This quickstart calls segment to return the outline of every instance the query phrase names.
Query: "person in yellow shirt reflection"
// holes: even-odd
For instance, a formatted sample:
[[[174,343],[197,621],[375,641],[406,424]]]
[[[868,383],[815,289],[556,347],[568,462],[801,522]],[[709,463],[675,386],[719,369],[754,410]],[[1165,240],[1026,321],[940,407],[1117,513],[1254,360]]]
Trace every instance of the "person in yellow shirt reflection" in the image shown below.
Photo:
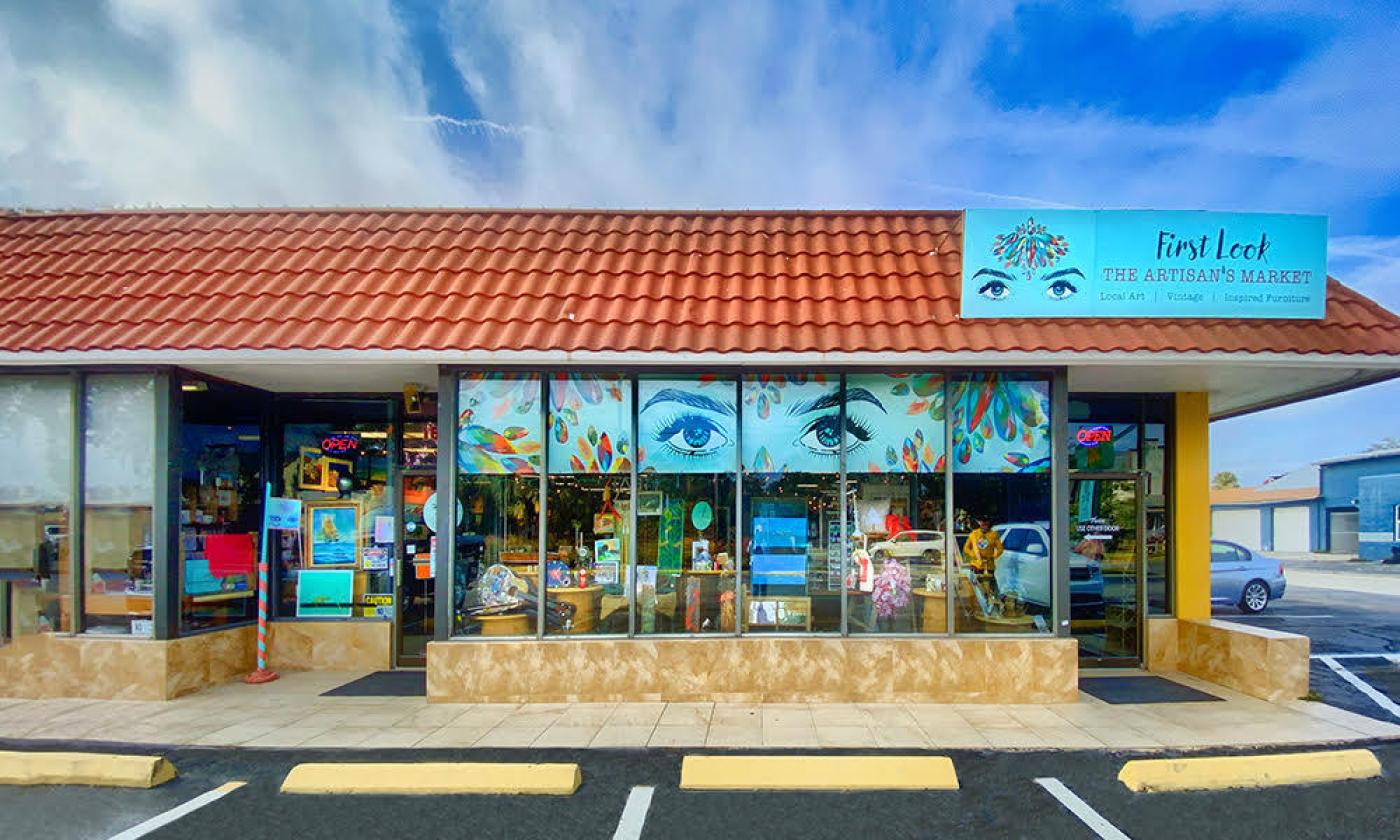
[[[963,548],[964,556],[968,558],[971,566],[978,577],[978,581],[989,594],[995,594],[997,590],[995,575],[997,559],[1003,554],[1004,548],[998,533],[993,530],[990,520],[984,516],[977,519],[977,528],[970,533]]]

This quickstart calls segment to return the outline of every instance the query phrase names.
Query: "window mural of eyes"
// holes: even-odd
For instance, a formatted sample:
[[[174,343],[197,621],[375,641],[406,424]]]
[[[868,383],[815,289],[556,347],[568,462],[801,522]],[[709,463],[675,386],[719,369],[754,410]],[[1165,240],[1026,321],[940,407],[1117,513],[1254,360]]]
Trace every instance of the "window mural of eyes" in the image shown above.
[[[644,470],[666,472],[708,472],[732,468],[734,448],[737,437],[733,380],[724,381],[711,378],[640,381],[639,392],[642,407],[638,419],[639,436],[643,447],[638,464]]]
[[[833,393],[794,406],[791,412],[796,419],[817,412],[823,412],[802,423],[795,443],[816,455],[834,458],[840,454],[842,446],[839,409],[839,394]],[[872,439],[873,435],[870,425],[864,416],[873,411],[883,413],[885,409],[879,399],[866,388],[847,388],[845,451],[849,454],[856,452]]]
[[[834,457],[840,453],[842,437],[840,431],[838,414],[829,414],[810,421],[801,431],[797,443],[815,454]],[[847,453],[852,453],[858,450],[871,439],[871,431],[862,421],[848,413],[846,424],[846,430],[849,435],[846,448]]]
[[[1010,282],[1013,278],[1007,273],[991,269],[981,269],[974,274],[972,279],[977,282],[980,277],[985,280],[978,286],[977,293],[988,300],[998,301],[1008,299],[1012,294],[1012,287]]]
[[[1070,298],[1079,291],[1072,279],[1077,278],[1082,281],[1084,276],[1076,269],[1069,269],[1050,274],[1045,279],[1051,282],[1045,291],[1045,295],[1052,300],[1060,301]]]
[[[702,458],[710,456],[728,445],[730,440],[723,427],[708,416],[698,413],[681,413],[662,424],[652,436],[655,441],[666,447],[669,452],[686,458]]]

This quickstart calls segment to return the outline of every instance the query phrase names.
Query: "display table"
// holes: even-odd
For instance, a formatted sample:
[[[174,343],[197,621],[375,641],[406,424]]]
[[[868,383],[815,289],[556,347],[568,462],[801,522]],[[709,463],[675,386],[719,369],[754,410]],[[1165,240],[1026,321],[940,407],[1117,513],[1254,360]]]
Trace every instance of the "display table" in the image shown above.
[[[572,604],[575,606],[572,627],[565,633],[572,634],[592,633],[597,624],[601,594],[604,588],[600,583],[586,587],[551,587],[547,590],[549,600]]]
[[[531,625],[530,616],[524,613],[508,613],[506,614],[478,615],[475,619],[480,623],[482,636],[525,636],[534,634],[534,629]]]
[[[1012,617],[1001,616],[995,617],[988,615],[980,615],[979,619],[989,632],[1001,632],[1005,633],[1024,632],[1031,632],[1035,629],[1033,616],[1027,615]]]
[[[913,589],[913,595],[921,599],[921,627],[923,633],[947,633],[947,599],[946,592],[937,592],[920,588]]]

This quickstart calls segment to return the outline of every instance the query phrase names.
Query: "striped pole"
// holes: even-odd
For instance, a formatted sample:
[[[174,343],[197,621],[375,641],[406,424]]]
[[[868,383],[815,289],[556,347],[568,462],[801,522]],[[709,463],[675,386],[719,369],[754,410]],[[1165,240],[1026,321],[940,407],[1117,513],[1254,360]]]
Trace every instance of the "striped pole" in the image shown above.
[[[266,640],[267,629],[269,572],[268,567],[268,545],[267,510],[270,504],[272,488],[271,482],[266,482],[265,487],[262,521],[260,531],[258,572],[258,591],[257,604],[258,608],[256,646],[257,669],[245,677],[245,683],[258,684],[269,682],[278,679],[279,674],[266,668],[267,651]]]

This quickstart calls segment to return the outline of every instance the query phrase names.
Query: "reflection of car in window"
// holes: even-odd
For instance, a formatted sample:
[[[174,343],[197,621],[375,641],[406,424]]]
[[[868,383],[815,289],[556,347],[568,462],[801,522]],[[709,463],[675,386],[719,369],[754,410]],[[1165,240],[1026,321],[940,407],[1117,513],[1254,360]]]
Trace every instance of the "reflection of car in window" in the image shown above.
[[[1054,595],[1049,533],[1042,524],[1022,522],[995,525],[994,529],[1000,536],[1005,550],[997,562],[996,575],[998,590],[1004,593],[1014,592],[1026,603],[1049,609]],[[1071,612],[1102,610],[1103,605],[1103,579],[1100,564],[1078,552],[1069,551]]]

